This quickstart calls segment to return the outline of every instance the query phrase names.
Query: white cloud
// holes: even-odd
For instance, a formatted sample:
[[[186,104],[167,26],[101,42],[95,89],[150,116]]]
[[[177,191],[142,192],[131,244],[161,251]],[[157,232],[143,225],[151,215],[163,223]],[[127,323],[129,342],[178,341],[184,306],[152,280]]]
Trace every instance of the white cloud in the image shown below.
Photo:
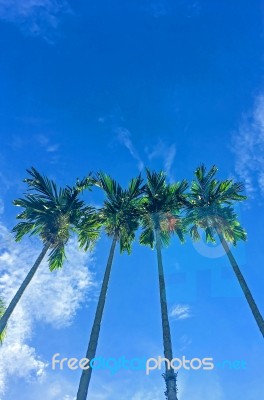
[[[179,304],[174,306],[173,306],[169,314],[170,317],[174,319],[181,320],[185,319],[190,318],[191,314],[190,312],[191,312],[190,306],[185,304]]]
[[[176,148],[175,144],[168,145],[163,142],[164,141],[159,141],[154,147],[150,149],[148,148],[145,149],[146,152],[150,161],[153,159],[159,158],[163,160],[163,168],[170,180],[173,180],[172,172],[173,164],[175,159],[176,153]]]
[[[35,349],[27,344],[33,335],[36,321],[40,320],[50,324],[56,329],[70,324],[77,310],[85,300],[88,291],[93,285],[90,273],[87,266],[91,261],[91,256],[78,250],[75,240],[71,240],[67,249],[68,261],[61,270],[51,273],[48,268],[47,262],[44,261],[27,289],[9,321],[7,335],[1,348],[1,352],[4,356],[0,360],[0,394],[7,388],[9,379],[15,375],[27,379],[39,379],[44,376],[47,362],[40,359]],[[0,248],[2,252],[0,256],[0,291],[7,304],[10,300],[25,277],[39,251],[39,245],[27,241],[17,244],[4,226],[0,224]]]
[[[68,2],[64,0],[0,0],[0,19],[17,24],[26,34],[30,34],[36,36],[41,36],[50,41],[50,36],[48,32],[57,29],[62,16],[70,12],[70,8]]]
[[[131,135],[131,134],[126,128],[120,127],[115,131],[117,132],[119,141],[126,147],[133,158],[137,161],[137,165],[139,170],[142,171],[144,167],[144,164],[139,155],[137,151],[132,142]]]
[[[256,197],[257,193],[260,193],[264,197],[264,96],[259,96],[256,100],[254,109],[250,116],[244,119],[243,123],[241,124],[239,132],[234,136],[233,145],[233,150],[236,156],[235,165],[236,172],[241,180],[245,181],[245,186],[248,196],[252,198]]]

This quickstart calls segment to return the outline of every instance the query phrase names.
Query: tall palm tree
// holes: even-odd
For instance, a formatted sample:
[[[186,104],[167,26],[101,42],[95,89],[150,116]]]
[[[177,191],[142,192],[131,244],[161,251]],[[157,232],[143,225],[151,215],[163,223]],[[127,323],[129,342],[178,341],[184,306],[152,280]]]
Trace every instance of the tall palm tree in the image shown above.
[[[0,320],[0,335],[3,333],[8,321],[21,297],[37,270],[46,254],[49,250],[48,263],[51,271],[62,267],[65,258],[65,246],[69,239],[72,232],[75,231],[79,234],[79,226],[85,216],[86,224],[90,227],[85,238],[79,237],[80,245],[88,249],[90,243],[97,239],[100,225],[94,209],[85,205],[83,201],[79,199],[79,195],[86,187],[91,188],[93,178],[89,177],[81,181],[77,180],[76,185],[72,187],[67,186],[63,188],[58,189],[55,182],[41,175],[33,166],[28,172],[30,177],[24,180],[28,186],[28,191],[24,197],[14,201],[14,204],[25,209],[16,217],[24,222],[18,223],[13,229],[16,241],[20,241],[26,234],[39,236],[43,244],[43,248],[33,266],[20,286]]]
[[[86,358],[90,361],[95,357],[99,336],[107,292],[116,245],[119,241],[120,251],[121,253],[125,251],[130,255],[132,243],[135,237],[135,232],[139,226],[140,206],[140,196],[142,192],[142,180],[140,176],[130,181],[128,189],[124,190],[118,183],[109,176],[101,172],[97,174],[96,181],[96,185],[103,189],[106,196],[103,207],[99,212],[102,224],[107,235],[112,238],[112,242],[100,293],[87,351]],[[92,372],[91,366],[87,369],[83,369],[80,380],[77,396],[77,400],[86,400]],[[86,225],[84,221],[83,226],[83,235],[85,238]]]
[[[156,247],[159,279],[159,289],[161,310],[164,352],[165,358],[170,361],[173,359],[173,355],[170,328],[166,295],[166,291],[164,273],[162,259],[162,246],[167,246],[170,241],[170,237],[173,233],[177,234],[182,243],[184,240],[181,220],[178,214],[185,201],[185,197],[184,192],[189,184],[185,181],[170,185],[166,183],[166,175],[162,172],[150,172],[147,168],[146,172],[147,176],[147,183],[145,187],[145,194],[142,201],[142,232],[140,236],[140,244],[147,245],[152,248]],[[167,363],[164,377],[166,385],[166,390],[165,394],[168,400],[177,400],[177,376],[172,369],[169,369]]]
[[[0,297],[0,318],[1,318],[5,311],[5,307],[4,302]],[[5,333],[5,332],[4,330],[0,335],[0,343],[1,345],[4,339]]]
[[[214,165],[207,173],[205,166],[202,165],[196,169],[195,174],[196,180],[192,182],[189,197],[189,204],[187,208],[186,221],[190,228],[189,232],[194,240],[200,240],[200,235],[198,229],[201,228],[205,231],[207,242],[215,243],[215,237],[217,234],[229,260],[250,308],[260,330],[264,337],[264,320],[256,304],[244,277],[227,243],[229,242],[236,246],[238,240],[246,241],[246,232],[241,226],[233,207],[234,202],[246,200],[246,196],[240,194],[244,189],[243,183],[236,183],[231,180],[220,181],[214,178],[218,170]]]

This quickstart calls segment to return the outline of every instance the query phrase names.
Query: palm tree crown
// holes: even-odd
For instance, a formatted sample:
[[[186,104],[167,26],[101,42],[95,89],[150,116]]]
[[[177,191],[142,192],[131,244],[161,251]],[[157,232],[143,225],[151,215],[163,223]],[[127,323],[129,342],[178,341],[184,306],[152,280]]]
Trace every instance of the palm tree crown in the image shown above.
[[[186,223],[190,228],[191,237],[195,240],[200,240],[200,235],[198,229],[200,228],[204,230],[206,235],[206,241],[215,243],[214,234],[221,233],[226,240],[236,245],[238,240],[246,240],[246,232],[240,225],[233,207],[233,203],[237,201],[242,201],[246,199],[246,196],[240,194],[244,189],[243,184],[234,182],[230,179],[222,181],[218,181],[215,177],[218,170],[214,165],[207,173],[205,166],[203,164],[195,170],[196,180],[191,183],[189,198],[189,203],[187,207]]]
[[[75,231],[79,236],[79,243],[81,247],[88,248],[90,243],[98,237],[99,233],[99,223],[94,209],[85,205],[83,201],[79,199],[79,194],[86,188],[90,188],[92,184],[92,179],[90,176],[81,181],[77,180],[76,184],[72,187],[68,186],[58,189],[55,182],[41,175],[33,166],[28,172],[31,177],[24,180],[28,185],[28,191],[24,197],[14,201],[14,205],[25,208],[16,218],[24,221],[17,224],[13,229],[16,241],[20,241],[26,234],[33,235],[39,235],[44,245],[48,245],[51,250],[48,259],[49,266],[51,271],[62,267],[65,257],[65,246],[69,239],[70,233]],[[80,235],[80,226],[83,220],[85,220],[90,229],[87,236]]]
[[[185,196],[184,192],[188,186],[187,180],[173,184],[167,184],[166,179],[166,174],[163,172],[152,172],[146,169],[147,179],[147,184],[145,185],[144,196],[142,200],[142,226],[143,230],[140,236],[140,243],[144,245],[148,245],[153,249],[155,242],[155,234],[154,232],[156,228],[160,229],[160,235],[161,243],[165,246],[169,244],[171,234],[176,233],[181,241],[184,241],[183,233],[184,229],[179,216],[179,212],[185,203]]]
[[[119,184],[108,175],[102,172],[97,174],[95,181],[95,185],[96,185],[103,189],[106,195],[106,199],[103,206],[99,211],[99,217],[107,235],[112,237],[116,236],[117,240],[120,244],[120,252],[126,251],[131,254],[132,247],[132,243],[135,238],[135,232],[139,225],[140,211],[140,205],[141,203],[140,196],[143,192],[142,184],[143,180],[140,175],[130,181],[127,189],[123,189]]]

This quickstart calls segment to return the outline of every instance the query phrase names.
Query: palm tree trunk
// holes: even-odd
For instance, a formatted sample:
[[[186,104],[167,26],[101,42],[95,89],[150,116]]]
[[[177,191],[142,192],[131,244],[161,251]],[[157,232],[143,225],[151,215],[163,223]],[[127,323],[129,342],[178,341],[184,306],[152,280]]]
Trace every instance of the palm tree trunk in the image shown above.
[[[228,257],[237,278],[241,288],[247,300],[249,306],[255,319],[258,326],[262,334],[263,337],[264,335],[264,321],[262,316],[257,306],[245,280],[235,259],[226,241],[223,236],[219,231],[218,235],[222,245]]]
[[[25,290],[31,281],[37,270],[39,266],[46,254],[51,244],[47,243],[43,248],[40,254],[24,280],[20,287],[11,301],[5,312],[0,320],[0,336],[1,336],[6,327],[7,323],[15,308],[22,296]]]
[[[170,362],[173,358],[171,337],[167,306],[166,291],[164,275],[162,259],[161,248],[160,232],[159,228],[155,228],[156,242],[156,246],[158,267],[159,281],[160,299],[161,309],[162,323],[163,337],[164,355]],[[177,376],[173,369],[169,369],[167,364],[165,362],[166,368],[165,374],[163,375],[166,383],[166,390],[165,394],[168,400],[177,400],[177,386],[176,382]]]
[[[112,265],[115,249],[117,241],[117,235],[115,235],[113,239],[108,259],[101,290],[99,298],[95,316],[93,324],[86,356],[89,362],[95,357],[99,336],[102,318],[105,304],[107,291],[109,282]],[[86,400],[90,381],[92,372],[92,368],[91,367],[87,369],[83,369],[81,377],[77,394],[77,400]]]

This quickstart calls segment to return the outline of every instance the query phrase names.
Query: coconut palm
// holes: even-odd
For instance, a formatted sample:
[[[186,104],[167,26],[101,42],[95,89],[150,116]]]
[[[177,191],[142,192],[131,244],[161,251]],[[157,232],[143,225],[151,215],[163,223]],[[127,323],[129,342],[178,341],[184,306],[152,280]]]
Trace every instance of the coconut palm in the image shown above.
[[[190,228],[189,230],[191,237],[195,240],[200,240],[199,228],[204,229],[207,242],[216,243],[215,236],[218,236],[229,260],[250,308],[262,334],[264,337],[264,320],[256,304],[244,277],[229,247],[228,242],[236,245],[239,240],[246,241],[246,231],[241,227],[234,209],[234,202],[246,200],[246,196],[241,195],[244,189],[243,183],[237,183],[230,179],[222,181],[214,179],[218,169],[214,165],[207,173],[205,166],[202,165],[196,169],[195,174],[196,180],[192,182],[189,197],[189,204],[187,208],[186,221]]]
[[[170,241],[170,237],[173,233],[177,235],[182,243],[184,240],[183,233],[183,229],[179,215],[180,210],[185,201],[185,197],[184,192],[188,185],[186,181],[173,184],[166,184],[166,175],[162,172],[150,172],[147,168],[146,172],[147,176],[147,183],[145,187],[145,194],[142,201],[142,232],[140,236],[140,244],[147,245],[152,248],[156,247],[159,279],[159,287],[161,310],[163,337],[164,352],[165,358],[171,361],[173,356],[171,337],[167,303],[165,282],[162,258],[162,247],[168,245]],[[177,374],[166,365],[164,377],[166,385],[166,390],[165,394],[168,400],[177,400]]]
[[[3,301],[0,297],[0,318],[1,318],[5,311],[5,306]],[[5,331],[3,331],[0,335],[0,344],[2,344],[5,334]]]
[[[101,172],[97,174],[96,181],[97,186],[103,189],[106,196],[103,207],[99,211],[99,215],[105,231],[108,236],[112,238],[112,242],[100,293],[89,341],[88,348],[86,354],[86,358],[90,361],[95,357],[99,336],[106,297],[116,245],[119,241],[120,251],[121,253],[125,251],[130,255],[132,243],[135,237],[135,232],[139,226],[140,204],[140,199],[139,197],[142,192],[142,180],[140,176],[130,181],[128,189],[124,190],[118,183],[109,176]],[[86,400],[92,371],[92,368],[83,369],[79,385],[77,396],[77,400]],[[83,234],[85,238],[86,227],[84,221],[83,226]]]
[[[72,187],[67,186],[63,188],[58,189],[55,182],[41,175],[34,167],[27,171],[31,177],[24,179],[28,186],[28,190],[24,197],[12,202],[17,206],[21,206],[24,210],[16,217],[23,222],[18,223],[13,229],[16,241],[20,241],[26,234],[33,235],[38,235],[42,242],[43,247],[37,259],[11,301],[0,321],[0,336],[4,330],[11,315],[24,292],[37,270],[45,255],[49,252],[48,259],[48,264],[51,271],[61,268],[65,259],[65,246],[69,239],[72,232],[75,231],[79,233],[79,225],[85,216],[86,224],[90,227],[85,238],[79,237],[80,245],[87,249],[92,241],[97,239],[99,232],[99,222],[94,209],[85,205],[83,201],[79,199],[79,195],[86,187],[90,188],[92,184],[92,179],[90,176],[82,181],[77,180],[76,185]]]

